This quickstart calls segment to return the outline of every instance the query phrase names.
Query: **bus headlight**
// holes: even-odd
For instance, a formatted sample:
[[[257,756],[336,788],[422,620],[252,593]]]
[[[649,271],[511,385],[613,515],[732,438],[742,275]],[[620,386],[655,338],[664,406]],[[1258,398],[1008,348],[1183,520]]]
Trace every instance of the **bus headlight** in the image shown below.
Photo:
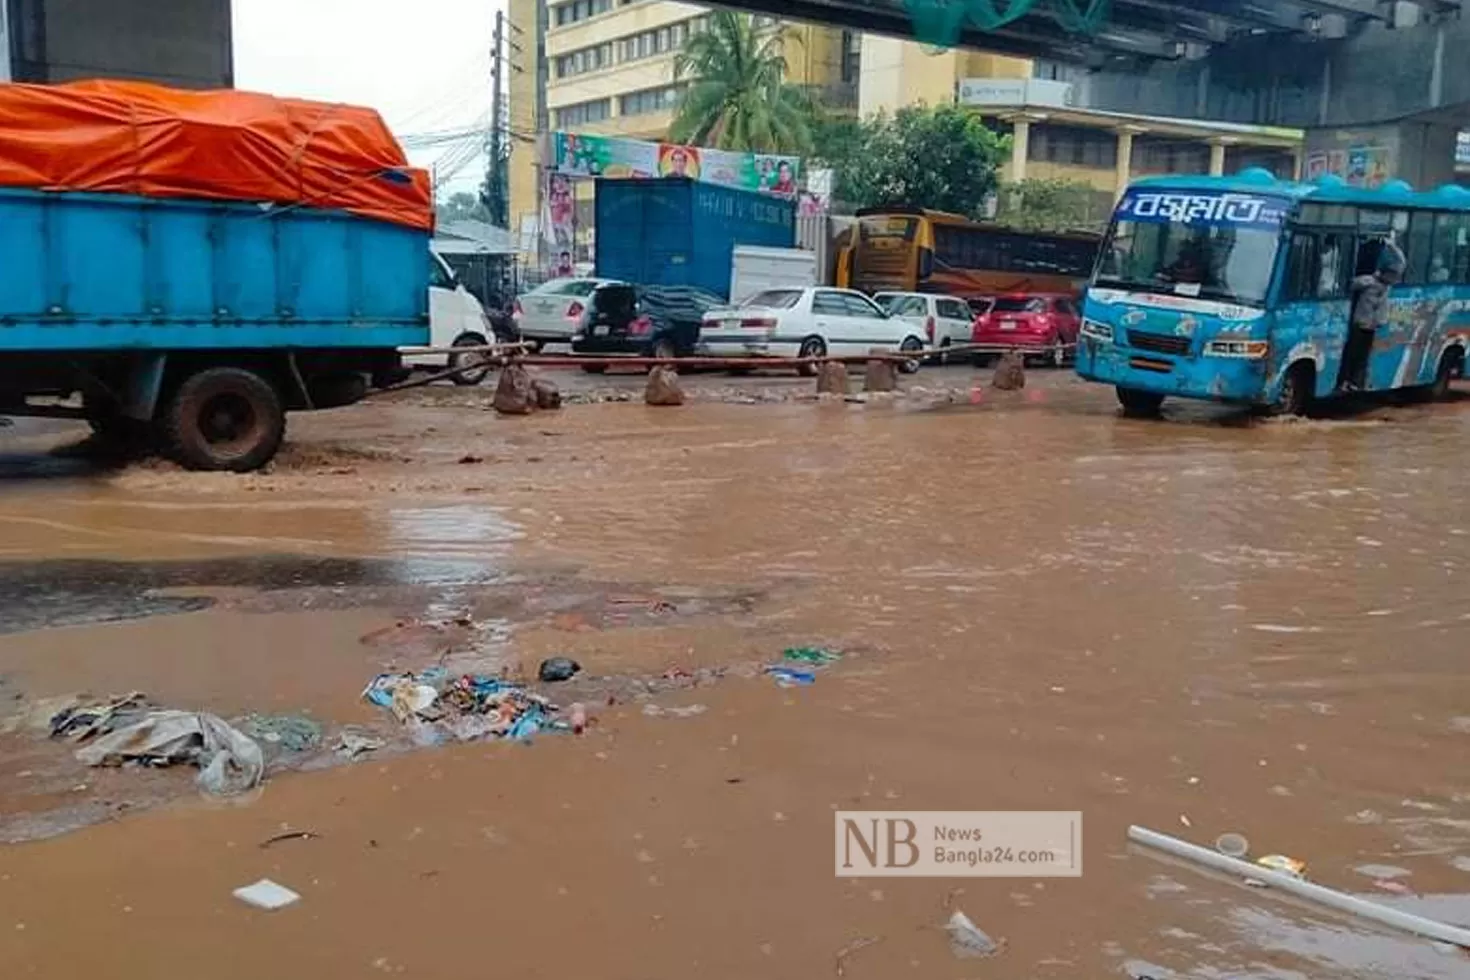
[[[1103,341],[1113,341],[1113,326],[1098,321],[1084,318],[1081,325],[1080,332],[1084,336]]]
[[[1262,340],[1215,340],[1209,342],[1206,346],[1205,352],[1207,356],[1228,357],[1250,359],[1260,359],[1266,357],[1269,351],[1269,342]]]

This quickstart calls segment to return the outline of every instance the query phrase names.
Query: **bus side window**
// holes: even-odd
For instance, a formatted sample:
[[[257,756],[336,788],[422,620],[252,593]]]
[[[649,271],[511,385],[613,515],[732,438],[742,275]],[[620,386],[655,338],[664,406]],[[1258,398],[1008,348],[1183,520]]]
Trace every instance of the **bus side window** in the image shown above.
[[[1340,233],[1325,233],[1320,235],[1318,246],[1318,264],[1317,297],[1321,299],[1341,298],[1348,293],[1347,258],[1352,249],[1352,236]]]
[[[1415,211],[1410,214],[1408,233],[1405,241],[1407,264],[1403,281],[1407,284],[1421,284],[1431,281],[1430,272],[1430,261],[1433,239],[1434,211]]]
[[[1448,282],[1463,283],[1470,281],[1470,267],[1470,219],[1470,215],[1457,212],[1442,212],[1437,217],[1430,262],[1430,283]]]
[[[1303,232],[1295,232],[1292,237],[1288,257],[1286,296],[1287,300],[1302,300],[1315,299],[1318,294],[1320,279],[1320,268],[1318,260],[1318,241],[1315,235]]]

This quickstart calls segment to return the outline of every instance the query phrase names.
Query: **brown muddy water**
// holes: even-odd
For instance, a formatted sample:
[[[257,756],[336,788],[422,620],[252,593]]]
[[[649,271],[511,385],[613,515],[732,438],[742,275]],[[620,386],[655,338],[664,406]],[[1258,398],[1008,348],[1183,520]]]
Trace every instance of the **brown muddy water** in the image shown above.
[[[1119,419],[1109,392],[1045,373],[1015,396],[968,390],[968,372],[944,371],[954,393],[863,404],[588,405],[511,421],[484,411],[485,393],[429,392],[293,421],[289,451],[269,474],[187,475],[153,463],[105,472],[47,452],[72,434],[19,426],[0,440],[0,717],[66,693],[145,691],[159,703],[222,713],[306,712],[327,726],[386,723],[358,694],[386,666],[526,670],[556,652],[623,686],[586,735],[375,754],[348,765],[277,772],[248,800],[200,798],[185,771],[87,771],[21,722],[0,738],[0,828],[12,843],[0,850],[0,959],[6,976],[413,977],[975,977],[1441,978],[1470,977],[1470,957],[1130,849],[1124,830],[1136,823],[1205,844],[1227,830],[1306,862],[1313,881],[1470,926],[1470,686],[1465,669],[1470,519],[1462,501],[1470,402],[1274,425],[1192,406],[1152,423]],[[1079,879],[835,879],[833,809],[1082,810],[1084,875]],[[653,691],[656,704],[704,711],[644,714],[637,680],[773,661],[786,646],[811,642],[850,651],[811,687],[783,689],[745,673]],[[954,959],[941,926],[956,907],[1005,946],[989,960]],[[266,915],[234,901],[230,890],[265,876],[302,893],[299,905]],[[290,828],[320,835],[263,849],[258,842]]]

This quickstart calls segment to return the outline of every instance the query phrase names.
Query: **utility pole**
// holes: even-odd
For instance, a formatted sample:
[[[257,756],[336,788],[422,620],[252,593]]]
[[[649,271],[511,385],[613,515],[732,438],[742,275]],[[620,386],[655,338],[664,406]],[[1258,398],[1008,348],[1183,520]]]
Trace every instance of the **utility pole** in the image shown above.
[[[503,9],[496,12],[491,64],[492,76],[492,93],[491,116],[487,150],[488,156],[485,183],[482,196],[490,223],[498,227],[505,227],[508,223],[508,198],[506,159],[504,89],[505,15]]]

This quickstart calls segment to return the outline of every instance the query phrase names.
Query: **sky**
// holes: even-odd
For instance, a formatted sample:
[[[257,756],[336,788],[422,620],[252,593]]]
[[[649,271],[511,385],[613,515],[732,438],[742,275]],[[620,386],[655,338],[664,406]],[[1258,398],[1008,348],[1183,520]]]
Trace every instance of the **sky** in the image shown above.
[[[496,0],[233,0],[235,81],[237,88],[283,95],[369,106],[379,111],[400,139],[410,135],[483,126],[492,100],[490,65]],[[464,161],[457,174],[442,185],[439,193],[474,189],[483,175],[484,155],[466,156],[477,140],[465,139],[454,145],[410,152],[413,163],[426,167]]]

